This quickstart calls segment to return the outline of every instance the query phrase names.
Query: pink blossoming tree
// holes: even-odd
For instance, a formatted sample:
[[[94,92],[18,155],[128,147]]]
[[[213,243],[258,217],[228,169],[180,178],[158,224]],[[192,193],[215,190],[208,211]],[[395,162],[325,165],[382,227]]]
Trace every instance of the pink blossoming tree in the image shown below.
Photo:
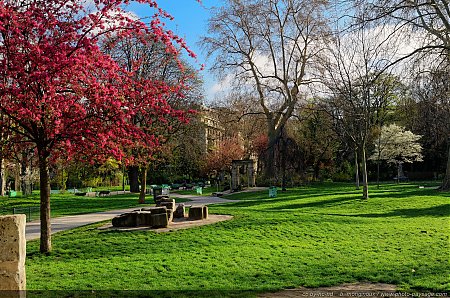
[[[68,158],[82,154],[96,160],[113,156],[120,161],[124,156],[124,149],[130,146],[142,146],[151,152],[158,147],[158,137],[133,123],[136,114],[150,121],[161,121],[167,116],[185,121],[186,116],[184,112],[171,108],[166,99],[177,90],[163,82],[153,81],[147,78],[136,80],[131,72],[123,68],[99,49],[99,40],[106,35],[121,37],[151,33],[156,42],[164,44],[166,51],[176,54],[182,48],[192,55],[182,40],[164,28],[160,20],[170,16],[158,7],[154,0],[143,0],[135,1],[152,7],[155,12],[151,22],[147,25],[121,9],[130,2],[126,0],[95,0],[84,5],[77,1],[63,0],[4,0],[0,4],[0,115],[8,134],[8,141],[24,148],[35,148],[38,156],[40,177],[41,252],[51,252],[49,164],[62,156]]]

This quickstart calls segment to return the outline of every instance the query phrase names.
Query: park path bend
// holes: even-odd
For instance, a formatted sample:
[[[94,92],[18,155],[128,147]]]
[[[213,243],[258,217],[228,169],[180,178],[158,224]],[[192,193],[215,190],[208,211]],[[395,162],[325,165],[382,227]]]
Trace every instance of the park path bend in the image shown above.
[[[139,206],[123,209],[106,211],[94,213],[56,217],[51,219],[51,227],[52,235],[56,233],[99,222],[109,220],[121,214],[135,210],[139,208]],[[185,203],[186,206],[195,206],[227,203],[238,202],[238,200],[231,200],[221,197],[206,196],[184,195],[173,193],[172,196],[179,198],[189,199],[191,201]],[[27,222],[26,227],[26,241],[40,239],[40,220],[34,220],[36,221]],[[253,188],[245,191],[247,192],[252,191],[258,191],[265,188]]]

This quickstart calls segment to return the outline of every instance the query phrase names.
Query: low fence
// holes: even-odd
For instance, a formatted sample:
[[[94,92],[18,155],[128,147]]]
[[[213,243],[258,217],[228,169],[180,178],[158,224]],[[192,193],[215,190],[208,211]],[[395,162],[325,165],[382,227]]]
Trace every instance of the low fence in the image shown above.
[[[14,215],[19,214],[25,214],[26,216],[26,220],[27,222],[40,219],[40,207],[38,206],[31,206],[29,207],[23,207],[13,208],[13,213]]]

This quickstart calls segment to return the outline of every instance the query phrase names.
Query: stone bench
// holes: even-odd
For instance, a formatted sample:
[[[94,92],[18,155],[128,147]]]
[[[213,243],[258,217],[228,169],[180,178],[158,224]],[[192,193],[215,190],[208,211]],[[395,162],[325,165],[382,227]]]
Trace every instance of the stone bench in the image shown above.
[[[167,227],[173,218],[173,210],[168,208],[164,207],[152,207],[139,209],[132,212],[122,214],[112,219],[112,225],[115,227],[135,227],[146,226],[154,228]]]
[[[168,197],[160,197],[156,202],[156,206],[160,207],[164,206],[168,209],[176,210],[175,209],[175,200]]]
[[[177,206],[174,212],[174,218],[185,218],[186,216],[186,211],[185,204],[182,203],[182,204],[177,205]]]
[[[208,217],[208,207],[205,205],[201,206],[194,206],[189,209],[189,219],[192,220],[198,220],[207,219]]]

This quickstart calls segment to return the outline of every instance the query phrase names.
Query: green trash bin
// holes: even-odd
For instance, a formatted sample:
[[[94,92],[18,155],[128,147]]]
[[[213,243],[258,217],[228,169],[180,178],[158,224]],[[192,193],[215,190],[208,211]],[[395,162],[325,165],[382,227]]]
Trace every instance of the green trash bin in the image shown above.
[[[272,186],[270,187],[269,188],[269,198],[276,198],[277,196],[277,188],[276,186]]]
[[[198,187],[196,187],[196,192],[198,195],[202,195],[202,189],[204,189],[200,186]]]
[[[12,190],[8,192],[8,196],[9,198],[13,197],[17,197],[17,192],[13,190]]]

